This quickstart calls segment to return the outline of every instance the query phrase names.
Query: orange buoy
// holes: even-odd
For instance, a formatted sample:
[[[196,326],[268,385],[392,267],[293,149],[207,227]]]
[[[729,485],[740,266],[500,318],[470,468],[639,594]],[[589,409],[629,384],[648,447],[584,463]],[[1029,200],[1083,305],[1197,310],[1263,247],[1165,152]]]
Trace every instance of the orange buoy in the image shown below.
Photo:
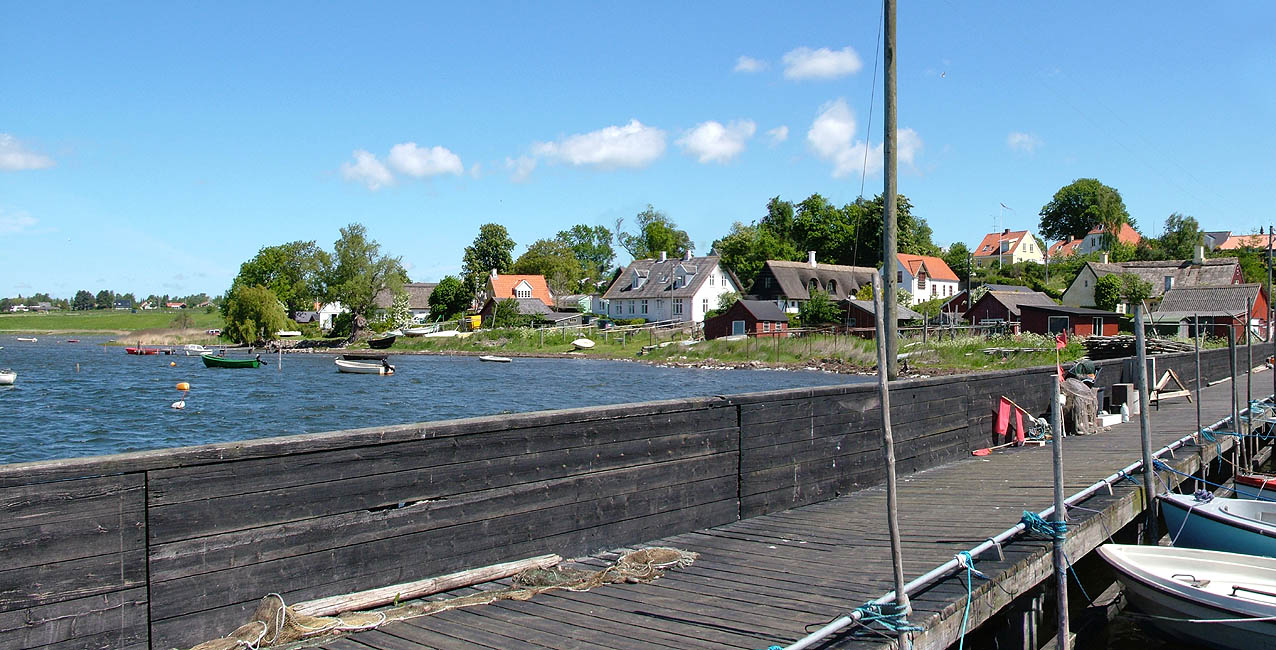
[[[176,384],[176,389],[180,391],[190,391],[190,384],[187,382],[180,382]]]
[[[170,367],[176,367],[176,363],[172,361],[170,363]]]

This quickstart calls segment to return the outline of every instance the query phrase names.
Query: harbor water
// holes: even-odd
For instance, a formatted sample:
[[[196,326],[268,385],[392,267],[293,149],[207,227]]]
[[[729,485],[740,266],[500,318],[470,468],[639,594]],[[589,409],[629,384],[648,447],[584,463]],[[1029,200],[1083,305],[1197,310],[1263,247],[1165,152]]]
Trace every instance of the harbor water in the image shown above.
[[[337,373],[332,354],[284,354],[280,368],[277,355],[261,356],[269,365],[256,369],[209,369],[196,357],[172,355],[132,356],[101,338],[81,337],[78,343],[41,335],[35,343],[17,341],[15,335],[0,336],[0,367],[18,371],[16,385],[0,388],[0,464],[116,453],[317,432],[520,412],[869,381],[873,378],[812,371],[718,370],[659,367],[641,363],[570,358],[517,358],[511,363],[485,363],[471,356],[391,355],[398,372],[390,377]],[[188,394],[175,389],[179,381],[191,384]],[[181,411],[170,407],[179,399],[186,403]]]

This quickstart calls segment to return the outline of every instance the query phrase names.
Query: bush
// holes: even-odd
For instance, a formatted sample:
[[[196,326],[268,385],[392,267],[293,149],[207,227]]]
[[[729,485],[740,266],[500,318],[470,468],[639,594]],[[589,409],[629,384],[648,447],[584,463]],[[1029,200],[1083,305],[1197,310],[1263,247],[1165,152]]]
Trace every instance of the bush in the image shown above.
[[[347,338],[352,332],[354,320],[353,314],[346,312],[341,312],[334,317],[332,322],[333,324],[332,330],[328,333],[330,337]]]

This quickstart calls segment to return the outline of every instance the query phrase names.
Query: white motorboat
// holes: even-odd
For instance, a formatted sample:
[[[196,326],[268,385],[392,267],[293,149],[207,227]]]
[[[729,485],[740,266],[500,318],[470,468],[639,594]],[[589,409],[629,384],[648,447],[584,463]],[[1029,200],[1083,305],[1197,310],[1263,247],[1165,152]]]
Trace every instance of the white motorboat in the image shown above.
[[[215,351],[202,345],[196,344],[186,344],[175,350],[186,356],[201,356],[205,354],[213,354]]]
[[[14,370],[7,369],[0,369],[0,385],[12,385],[16,382],[17,374]]]
[[[493,355],[484,355],[479,357],[480,361],[488,362],[509,363],[513,360],[508,357],[497,356]]]
[[[571,342],[576,349],[584,350],[593,348],[596,344],[593,340],[586,338],[579,338]]]
[[[378,363],[371,362],[351,361],[336,358],[335,363],[339,372],[359,374],[388,375],[394,374],[395,370],[394,366],[383,360]]]
[[[302,335],[302,332],[295,330],[281,330],[276,332],[276,336],[281,337],[298,337]]]
[[[1276,647],[1276,559],[1224,552],[1172,547],[1106,544],[1096,550],[1113,567],[1126,589],[1127,598],[1135,610],[1147,615],[1146,625],[1179,643],[1223,650],[1249,650],[1256,648]]]
[[[38,341],[37,337],[17,337],[16,341],[23,342],[31,342],[33,343]]]

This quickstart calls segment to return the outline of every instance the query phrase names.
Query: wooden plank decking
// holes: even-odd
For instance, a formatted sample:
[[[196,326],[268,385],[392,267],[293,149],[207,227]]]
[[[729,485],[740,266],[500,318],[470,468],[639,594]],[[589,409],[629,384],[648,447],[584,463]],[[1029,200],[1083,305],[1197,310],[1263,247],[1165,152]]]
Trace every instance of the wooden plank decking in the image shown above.
[[[525,602],[507,601],[393,623],[378,629],[324,641],[318,646],[330,650],[418,650],[422,648],[643,649],[731,648],[756,649],[791,643],[830,620],[890,590],[889,547],[885,524],[885,490],[874,488],[820,503],[649,542],[700,553],[698,561],[648,584],[609,585],[587,592],[550,591]],[[1051,452],[1047,446],[1000,451],[984,458],[970,458],[901,478],[899,500],[906,578],[913,579],[1018,522],[1023,510],[1039,511],[1052,504]],[[1065,439],[1067,494],[1075,493],[1139,458],[1139,426],[1136,418],[1098,435]],[[1074,559],[1083,555],[1139,513],[1142,493],[1133,482],[1124,482],[1109,496],[1105,491],[1073,512],[1067,549]],[[963,582],[951,577],[914,598],[912,622],[928,628],[915,639],[916,648],[944,647],[956,638],[966,594]],[[977,568],[997,578],[1012,592],[1033,586],[1051,572],[1047,542],[1020,540],[1006,546],[1004,561],[992,553],[978,559]],[[1195,405],[1178,398],[1151,412],[1154,450],[1195,429]],[[970,614],[970,628],[975,627],[1012,597],[980,582]],[[1229,415],[1230,385],[1226,382],[1204,390],[1201,421],[1207,425]],[[1182,449],[1172,461],[1188,472],[1215,457],[1215,444]],[[577,561],[580,567],[602,567],[624,548]],[[860,647],[874,644],[842,636],[822,647]],[[1269,386],[1271,375],[1260,374],[1254,383]],[[1241,401],[1245,399],[1245,379],[1240,380]]]

